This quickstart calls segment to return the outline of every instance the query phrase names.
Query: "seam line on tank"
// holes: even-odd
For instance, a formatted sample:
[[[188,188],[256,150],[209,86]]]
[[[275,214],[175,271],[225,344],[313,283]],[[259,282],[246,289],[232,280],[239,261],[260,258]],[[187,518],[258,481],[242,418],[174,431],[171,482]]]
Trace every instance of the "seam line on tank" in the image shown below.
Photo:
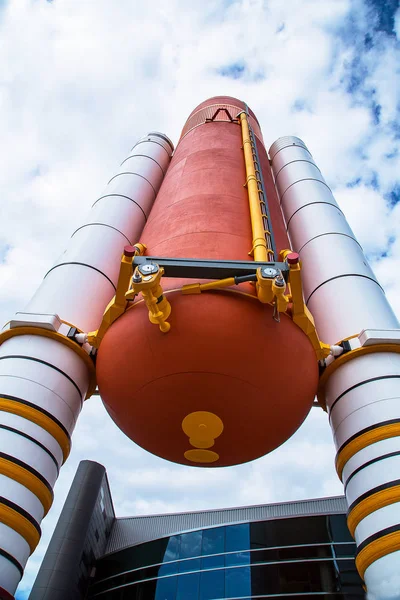
[[[213,374],[222,375],[225,377],[229,377],[223,373],[219,373],[215,371],[198,371],[190,370],[188,371],[179,371],[175,373],[164,375],[157,377],[152,380],[154,382],[171,377],[176,375],[187,374]],[[242,383],[246,383],[255,389],[258,389],[252,381],[236,376],[232,376],[232,378]],[[147,384],[143,384],[141,387],[136,390],[136,393],[140,392]],[[168,292],[168,290],[165,291]]]
[[[83,394],[79,387],[76,383],[69,375],[59,368],[52,364],[44,360],[33,357],[22,355],[8,355],[6,356],[0,357],[0,360],[13,359],[17,359],[28,360],[42,364],[56,371],[62,375],[68,380],[70,381],[77,391],[79,393],[81,408],[83,404],[83,400],[82,398]]]
[[[121,194],[106,194],[97,199],[94,203],[91,208],[93,208],[94,207],[96,203],[102,199],[112,197],[121,197],[127,199],[135,204],[141,211],[142,212],[145,219],[145,223],[147,221],[147,217],[142,207],[134,200],[128,196]]]
[[[60,267],[70,265],[74,265],[86,267],[94,270],[99,273],[109,281],[115,291],[116,291],[116,287],[109,277],[103,272],[94,266],[79,262],[73,261],[69,261],[71,262],[66,262],[60,263],[51,268],[46,274],[44,278],[45,279],[49,274],[51,272]]]
[[[138,176],[144,180],[151,186],[154,193],[154,198],[155,198],[157,194],[155,189],[151,182],[145,177],[142,175],[138,173],[134,172],[123,172],[117,174],[110,179],[107,184],[108,185],[115,179],[124,175],[133,175]]]
[[[174,149],[173,145],[172,143],[166,135],[159,132],[150,132],[146,135],[149,137],[149,136],[153,136],[158,137],[162,139],[166,142],[167,142],[172,152]]]
[[[304,181],[314,181],[319,183],[323,185],[332,193],[331,189],[324,181],[309,177],[310,178],[304,178],[297,180],[287,187],[283,193],[280,198],[280,204],[282,204],[283,198],[287,191],[292,187],[298,183]]]
[[[355,242],[360,248],[362,250],[363,250],[361,246],[357,240],[353,237],[347,234],[339,232],[325,232],[327,233],[317,235],[312,238],[305,243],[297,252],[300,253],[303,249],[307,245],[314,240],[321,237],[331,235],[340,235],[348,238]]]
[[[276,174],[274,174],[275,179],[276,181],[278,177],[282,170],[286,168],[288,166],[297,162],[304,162],[308,163],[317,168],[317,169],[321,174],[322,175],[321,171],[317,165],[315,164],[313,160],[299,159],[295,159],[297,160],[293,160],[283,165]]]
[[[261,128],[260,124],[254,112],[248,107],[245,102],[239,99],[235,99],[235,101],[238,101],[245,106],[240,107],[235,105],[237,104],[232,104],[228,102],[215,102],[211,104],[207,104],[207,105],[200,108],[196,107],[189,115],[185,124],[194,116],[199,113],[209,108],[218,107],[228,106],[236,109],[240,112],[245,111],[245,107],[247,106],[248,112],[248,116],[255,120],[259,127]],[[208,99],[210,100],[208,101],[215,100],[222,97],[220,96],[214,96]]]
[[[0,549],[0,555],[14,565],[17,569],[22,577],[24,573],[22,565],[8,552],[1,548]]]
[[[209,232],[203,231],[196,231],[194,232],[190,232],[182,235],[182,234],[163,239],[160,243],[153,246],[153,250],[158,246],[163,243],[177,238],[190,236],[202,234],[206,233],[210,233]],[[222,231],[218,231],[220,232],[212,232],[213,234],[218,235],[222,234],[235,237],[235,238],[239,238],[246,239],[246,236],[233,233],[229,233]],[[253,261],[249,260],[249,264]]]
[[[130,152],[132,152],[136,146],[137,146],[143,143],[154,143],[158,145],[162,148],[164,149],[170,159],[171,156],[167,149],[160,143],[154,140],[148,139],[144,140],[142,140],[138,142],[131,148]]]
[[[180,137],[178,145],[190,132],[191,132],[195,129],[201,126],[206,125],[210,125],[210,123],[206,122],[205,122],[197,124],[190,129],[182,136]],[[260,137],[255,131],[254,135],[261,144],[263,147],[266,152],[266,150],[265,145],[263,141]],[[229,121],[213,121],[212,123],[214,124],[218,123],[233,124]]]
[[[149,138],[151,136],[158,137],[165,141],[171,149],[172,153],[174,151],[174,147],[173,147],[172,143],[166,135],[158,132],[149,132],[145,137]],[[148,139],[144,140],[143,139],[140,141],[154,141]]]
[[[56,459],[49,449],[42,443],[31,436],[13,427],[4,424],[0,424],[0,428],[11,432],[21,436],[27,439],[32,442],[46,452],[51,459],[54,463],[56,467],[58,476],[59,472],[59,467],[58,463]]]
[[[96,222],[92,223],[89,223],[82,226],[76,229],[72,235],[71,238],[80,230],[87,227],[94,226],[101,226],[110,228],[116,231],[122,235],[127,241],[129,245],[132,245],[131,241],[128,239],[126,235],[117,228],[108,224]]]
[[[130,155],[121,163],[121,167],[124,163],[132,158],[137,157],[144,157],[149,159],[155,162],[159,167],[164,175],[165,175],[165,172],[161,165],[157,162],[154,158],[144,154],[132,154],[134,155]]]
[[[20,382],[21,381],[25,381],[30,383],[28,384],[33,384],[50,392],[59,399],[59,401],[63,403],[70,414],[72,419],[75,427],[77,417],[75,411],[62,396],[59,395],[55,389],[47,386],[42,383],[40,383],[33,379],[19,375],[8,375],[0,374],[0,378],[5,378],[6,380],[10,378],[15,379]],[[2,398],[7,398],[4,394],[0,396],[0,402]],[[0,382],[0,388],[2,383]]]
[[[365,468],[375,463],[385,459],[397,456],[400,456],[400,451],[395,451],[397,452],[393,452],[385,454],[370,460],[359,467],[349,476],[344,487],[344,491],[346,492],[347,487],[352,478]]]
[[[319,204],[324,204],[330,206],[337,209],[343,216],[345,216],[337,204],[333,204],[328,202],[316,201],[318,202],[311,202],[302,206],[295,211],[291,216],[287,222],[287,225],[286,230],[288,231],[290,223],[292,219],[298,212],[307,207],[312,205]]]
[[[393,379],[397,378],[400,379],[400,375],[385,375],[383,376],[379,376],[361,381],[347,389],[338,396],[332,404],[329,411],[329,420],[331,420],[332,411],[340,399],[349,392],[363,385],[376,381],[388,379]]]
[[[285,149],[286,148],[293,147],[293,146],[302,148],[308,152],[310,154],[311,158],[313,158],[311,153],[308,148],[304,145],[297,143],[292,143],[294,142],[290,143],[289,143],[280,148],[272,155],[269,153],[268,153],[270,158],[272,162],[280,151]]]
[[[383,289],[377,281],[371,277],[365,275],[353,273],[349,273],[349,274],[338,275],[328,279],[317,286],[311,293],[308,297],[305,303],[308,305],[308,303],[314,293],[320,288],[327,283],[334,280],[347,277],[358,277],[366,279],[371,281],[377,285],[382,291],[384,293]]]
[[[219,195],[210,193],[206,193],[192,194],[183,198],[174,201],[166,205],[163,209],[163,217],[165,211],[170,208],[182,202],[188,201],[192,198],[203,196],[216,196],[224,198],[231,198],[237,200],[238,196],[234,194],[226,194],[226,193]],[[152,222],[156,219],[162,217],[159,215],[154,216],[156,217],[152,217],[152,210],[149,216],[148,223]]]

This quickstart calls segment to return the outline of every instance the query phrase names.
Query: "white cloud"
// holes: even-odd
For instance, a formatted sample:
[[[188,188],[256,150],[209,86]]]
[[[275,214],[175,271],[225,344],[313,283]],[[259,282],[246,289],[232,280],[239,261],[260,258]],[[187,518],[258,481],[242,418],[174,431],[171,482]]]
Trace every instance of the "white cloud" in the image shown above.
[[[362,40],[370,25],[363,0],[269,0],[252,0],[187,2],[179,0],[143,2],[123,0],[112,3],[107,0],[10,1],[0,7],[0,141],[2,147],[0,245],[1,318],[5,322],[31,295],[135,140],[149,130],[162,130],[176,142],[186,116],[203,99],[220,93],[242,97],[256,113],[262,125],[267,147],[279,136],[290,134],[302,136],[313,154],[366,250],[373,254],[386,249],[388,254],[374,263],[380,281],[385,285],[389,298],[400,314],[400,281],[399,205],[392,210],[383,197],[394,187],[399,169],[400,145],[392,126],[398,94],[392,73],[398,68],[397,50],[393,42],[380,35],[375,47],[363,54]],[[88,400],[76,428],[73,452],[57,483],[55,505],[43,524],[43,540],[31,560],[20,590],[29,589],[80,459],[91,458],[107,466],[118,515],[197,509],[284,500],[342,493],[333,467],[334,451],[326,415],[316,408],[293,438],[273,454],[246,465],[217,471],[180,467],[149,455],[125,438],[101,407],[99,400]],[[346,90],[353,60],[361,56],[368,72],[360,92],[351,96]],[[220,69],[238,63],[245,65],[243,76],[237,79],[222,76]],[[372,87],[375,101],[381,105],[381,122],[375,126],[371,109]],[[349,35],[349,11],[356,11],[357,32]],[[380,190],[370,189],[372,174],[378,175]],[[348,183],[358,180],[357,187],[347,188]]]
[[[337,188],[335,191],[335,196],[341,208],[344,212],[351,227],[357,239],[360,243],[367,255],[382,254],[387,250],[389,241],[396,233],[397,224],[394,215],[387,202],[379,192],[365,185],[359,185],[351,188]]]

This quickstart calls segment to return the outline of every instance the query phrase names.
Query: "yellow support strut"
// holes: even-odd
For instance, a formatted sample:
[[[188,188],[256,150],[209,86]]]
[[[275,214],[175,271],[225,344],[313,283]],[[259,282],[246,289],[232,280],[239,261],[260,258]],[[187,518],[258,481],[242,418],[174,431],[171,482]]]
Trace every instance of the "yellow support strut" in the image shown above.
[[[254,164],[247,114],[243,112],[239,114],[241,127],[243,148],[245,162],[246,174],[246,183],[248,191],[250,213],[252,232],[252,250],[254,253],[254,260],[257,262],[268,262],[269,260],[267,244],[265,236],[264,226],[260,204],[258,184]]]
[[[132,274],[132,261],[135,255],[143,255],[146,249],[145,245],[138,243],[133,246],[131,251],[126,249],[121,259],[120,270],[116,290],[116,294],[107,306],[99,329],[88,334],[88,341],[93,347],[98,348],[106,332],[113,322],[125,312],[127,305],[127,300],[125,295],[129,287]]]
[[[300,327],[310,340],[316,353],[317,359],[320,360],[330,355],[330,346],[320,341],[316,329],[313,317],[304,302],[301,275],[301,266],[298,256],[294,254],[297,258],[292,262],[289,257],[293,254],[291,250],[285,250],[280,253],[280,259],[284,260],[288,259],[289,267],[289,285],[290,293],[289,298],[292,303],[292,319],[294,323]]]
[[[243,150],[245,163],[246,175],[246,184],[248,193],[251,225],[252,231],[252,249],[250,253],[256,262],[269,262],[271,250],[268,248],[265,231],[261,207],[258,182],[255,168],[248,120],[246,112],[241,112],[239,116],[241,126]],[[277,289],[273,289],[273,280],[262,276],[262,269],[258,269],[256,289],[259,301],[263,303],[272,303],[276,298],[276,306],[278,311],[285,312],[287,303],[284,298],[284,289],[279,291],[278,296],[276,295]]]

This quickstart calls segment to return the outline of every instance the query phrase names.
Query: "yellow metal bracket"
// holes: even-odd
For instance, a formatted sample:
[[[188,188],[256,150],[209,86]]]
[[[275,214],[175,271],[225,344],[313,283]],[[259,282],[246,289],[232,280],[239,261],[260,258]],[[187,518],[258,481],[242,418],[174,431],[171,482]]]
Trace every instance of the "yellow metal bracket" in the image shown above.
[[[329,345],[320,341],[316,329],[313,317],[304,302],[301,275],[301,264],[298,255],[289,250],[285,250],[280,253],[280,260],[288,260],[289,270],[289,277],[288,281],[289,289],[289,299],[292,304],[292,319],[294,323],[300,327],[310,340],[316,353],[317,359],[321,360],[327,357],[331,354],[331,349]]]
[[[88,333],[88,343],[94,347],[99,348],[101,342],[106,332],[113,322],[125,312],[127,305],[126,293],[129,288],[132,275],[132,261],[135,256],[144,254],[146,247],[142,244],[137,243],[134,247],[126,247],[122,256],[121,261],[116,293],[114,297],[107,306],[103,316],[102,321],[98,330]]]
[[[224,288],[232,286],[236,284],[234,277],[227,278],[202,284],[198,283],[187,284],[181,287],[181,291],[183,295],[198,294],[205,291]]]
[[[149,312],[149,319],[151,323],[158,324],[160,331],[167,333],[171,327],[167,320],[171,312],[171,306],[164,294],[160,282],[165,270],[156,264],[147,264],[136,267],[133,275],[131,289],[124,295],[128,301],[141,293]]]

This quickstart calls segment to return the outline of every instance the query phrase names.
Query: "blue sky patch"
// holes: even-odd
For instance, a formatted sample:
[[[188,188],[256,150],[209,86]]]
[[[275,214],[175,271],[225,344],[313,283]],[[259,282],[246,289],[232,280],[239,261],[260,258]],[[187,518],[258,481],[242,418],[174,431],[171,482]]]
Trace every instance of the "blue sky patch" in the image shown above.
[[[392,207],[396,205],[396,204],[400,202],[400,184],[396,184],[398,185],[395,185],[391,192],[386,197]]]
[[[244,75],[246,68],[245,63],[241,62],[236,62],[219,68],[218,73],[224,77],[227,77],[233,79],[240,79]]]
[[[375,30],[384,32],[389,35],[393,36],[395,35],[394,28],[395,23],[394,18],[396,12],[399,7],[399,0],[367,0],[367,4],[373,8],[376,18],[376,23]]]
[[[372,112],[375,126],[376,125],[380,124],[381,105],[377,104],[374,101],[372,104]]]
[[[298,98],[294,103],[290,109],[294,112],[307,112],[311,113],[312,111],[311,107],[308,101],[302,98]]]
[[[7,255],[11,248],[11,245],[7,244],[3,244],[5,245],[0,245],[0,263],[4,263]]]

